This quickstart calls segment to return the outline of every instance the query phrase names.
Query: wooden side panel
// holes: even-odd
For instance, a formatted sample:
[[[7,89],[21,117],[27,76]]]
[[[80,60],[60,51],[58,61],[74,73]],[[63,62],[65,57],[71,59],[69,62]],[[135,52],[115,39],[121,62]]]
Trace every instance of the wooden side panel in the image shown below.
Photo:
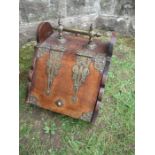
[[[48,22],[41,22],[38,27],[37,30],[36,35],[36,39],[38,43],[42,43],[43,42],[53,33],[53,29],[50,23]]]

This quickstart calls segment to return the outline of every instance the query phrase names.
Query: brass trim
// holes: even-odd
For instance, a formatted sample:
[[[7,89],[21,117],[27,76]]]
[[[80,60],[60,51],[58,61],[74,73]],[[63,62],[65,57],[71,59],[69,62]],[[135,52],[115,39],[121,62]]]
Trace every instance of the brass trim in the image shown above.
[[[38,48],[37,58],[41,58],[39,57],[43,56],[44,53],[47,53],[52,50],[53,51],[58,52],[62,52],[62,53],[66,51],[66,49],[64,45],[60,44],[61,45],[53,44],[52,46],[45,42],[46,43],[44,43],[40,45],[40,44],[36,45],[37,49]]]
[[[94,66],[98,71],[103,72],[104,66],[105,68],[106,60],[106,59],[104,55],[99,53],[99,55],[98,53],[95,57]]]
[[[27,104],[28,103],[36,105],[40,105],[37,98],[35,96],[31,95],[29,95],[27,100]]]
[[[90,58],[93,63],[94,61],[94,66],[98,71],[102,72],[105,66],[106,60],[107,59],[104,54],[100,53],[96,54],[96,53],[89,51],[91,50],[84,49],[86,50],[81,50],[76,53],[76,55],[83,57],[85,57]]]
[[[91,60],[91,59],[86,57],[82,57],[78,55],[77,54],[76,62],[73,67],[72,69],[72,73],[73,83],[74,94],[72,98],[73,103],[76,103],[77,101],[77,95],[79,88],[80,87],[82,83],[84,83],[89,73],[89,67]]]
[[[82,120],[90,122],[93,114],[92,110],[91,112],[83,113],[80,118]]]
[[[94,62],[94,66],[99,72],[103,72],[103,71],[105,64],[105,58],[104,54],[99,54],[101,53],[95,54],[95,53],[88,50],[84,50],[84,51],[81,50],[76,53],[77,59],[76,57],[76,62],[73,67],[72,70],[72,72],[73,76],[72,74],[73,84],[74,94],[72,98],[73,103],[76,103],[78,98],[77,99],[77,94],[80,86],[84,83],[86,79],[89,74],[89,66],[91,62]]]
[[[51,87],[53,83],[54,78],[57,76],[58,72],[61,67],[61,61],[63,54],[62,52],[56,52],[53,50],[49,52],[49,58],[47,62],[47,85],[46,94],[49,95],[50,95],[51,89]]]

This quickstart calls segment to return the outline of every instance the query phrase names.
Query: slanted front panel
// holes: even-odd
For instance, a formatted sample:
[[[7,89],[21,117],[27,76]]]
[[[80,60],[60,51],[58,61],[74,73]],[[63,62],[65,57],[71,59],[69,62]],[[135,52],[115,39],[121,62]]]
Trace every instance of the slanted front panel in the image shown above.
[[[66,50],[63,52],[59,52],[52,50],[45,50],[37,59],[36,63],[34,76],[33,81],[33,85],[29,97],[36,101],[36,104],[39,106],[49,110],[67,115],[76,118],[81,118],[90,121],[96,102],[98,93],[100,87],[100,83],[102,74],[99,70],[98,62],[96,62],[93,58],[84,56],[79,54],[77,54],[79,50],[85,52],[80,45],[86,42],[87,39],[85,39],[78,37],[73,37],[72,40],[69,36],[65,46]],[[55,39],[54,42],[52,37],[47,40],[48,45],[56,45]],[[103,52],[104,47],[100,45],[96,53]],[[74,41],[79,43],[78,44],[69,43]]]

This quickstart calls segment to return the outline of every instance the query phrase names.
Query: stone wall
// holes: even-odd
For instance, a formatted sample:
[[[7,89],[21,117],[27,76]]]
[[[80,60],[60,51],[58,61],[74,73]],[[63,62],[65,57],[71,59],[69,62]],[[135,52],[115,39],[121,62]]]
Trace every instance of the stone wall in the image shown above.
[[[29,40],[33,40],[35,37],[35,32],[38,24],[42,21],[49,21],[53,25],[57,25],[57,20],[58,16],[61,16],[64,25],[69,27],[73,27],[83,29],[87,29],[92,22],[96,28],[102,29],[110,31],[115,31],[119,32],[124,35],[134,35],[134,9],[135,0],[20,0],[19,6],[20,18],[20,45],[24,43]]]

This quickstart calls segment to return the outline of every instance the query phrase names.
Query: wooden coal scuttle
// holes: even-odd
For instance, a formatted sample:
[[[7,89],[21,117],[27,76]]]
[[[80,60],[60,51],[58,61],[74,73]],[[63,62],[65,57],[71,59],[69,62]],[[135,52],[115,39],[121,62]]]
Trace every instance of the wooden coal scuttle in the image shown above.
[[[33,62],[31,68],[29,72],[28,93],[26,101],[28,103],[34,104],[40,107],[75,118],[84,120],[90,122],[95,122],[99,109],[103,95],[108,72],[113,50],[113,45],[115,41],[115,35],[116,34],[112,33],[112,39],[108,42],[103,42],[99,39],[93,39],[96,37],[101,37],[101,33],[96,33],[93,31],[93,27],[91,24],[89,31],[84,31],[64,28],[59,18],[58,23],[58,27],[52,27],[49,22],[43,22],[38,25],[36,36],[37,44],[34,49],[34,55]]]

